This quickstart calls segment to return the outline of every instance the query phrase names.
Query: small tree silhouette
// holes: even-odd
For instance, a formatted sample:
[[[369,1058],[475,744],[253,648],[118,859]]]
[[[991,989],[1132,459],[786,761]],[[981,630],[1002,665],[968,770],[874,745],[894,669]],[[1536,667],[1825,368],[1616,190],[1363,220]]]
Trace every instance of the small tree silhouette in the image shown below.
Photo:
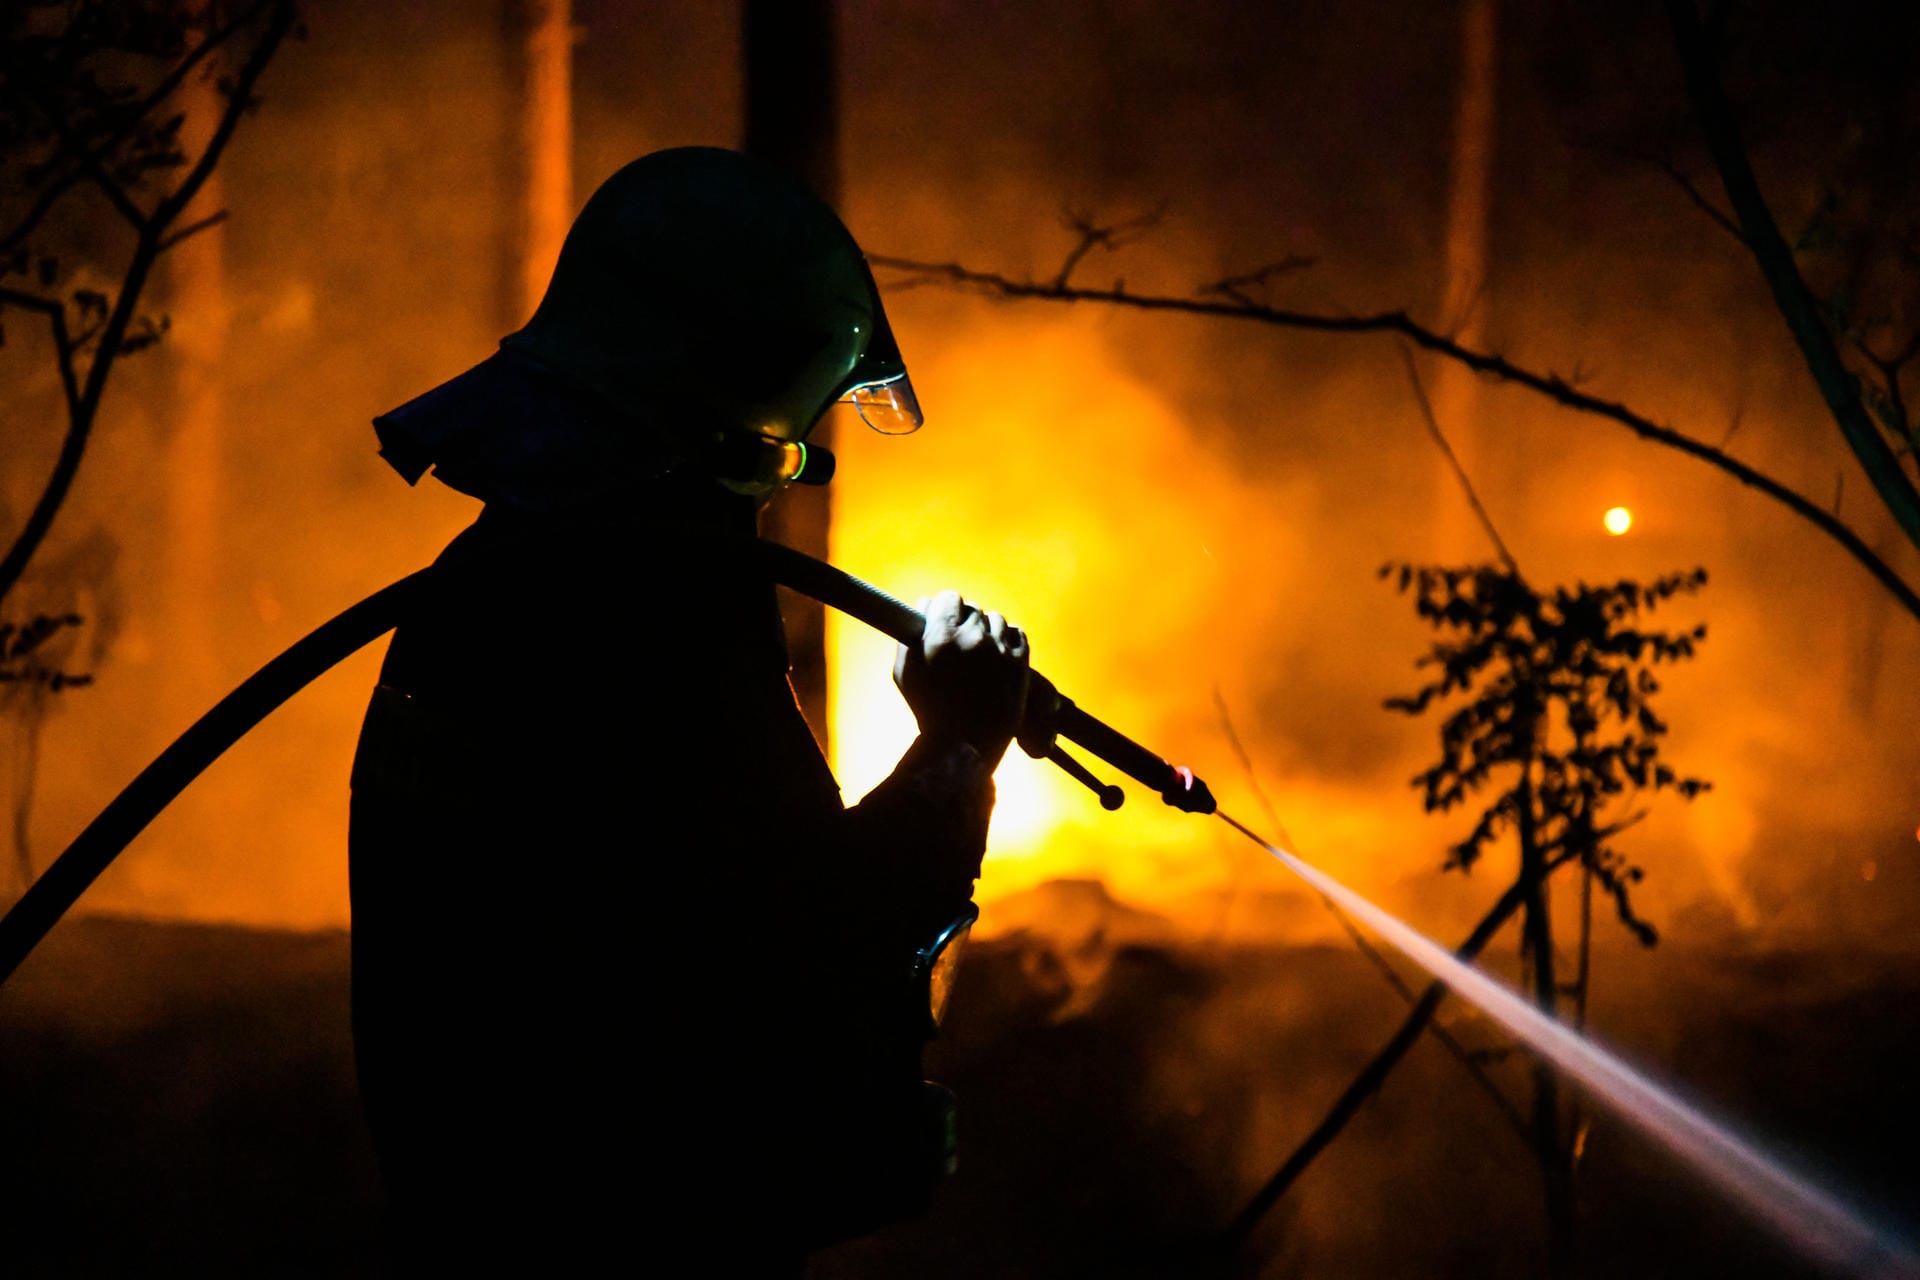
[[[1706,628],[1670,633],[1643,628],[1640,619],[1676,595],[1696,593],[1706,581],[1704,569],[1666,576],[1646,585],[1632,580],[1539,592],[1526,581],[1487,521],[1502,562],[1461,568],[1391,563],[1381,570],[1441,635],[1417,665],[1434,673],[1417,691],[1385,701],[1388,708],[1412,715],[1451,704],[1440,728],[1441,758],[1413,778],[1429,812],[1446,812],[1498,786],[1466,837],[1452,846],[1443,866],[1469,873],[1504,834],[1514,832],[1518,854],[1516,877],[1455,952],[1471,961],[1519,912],[1526,983],[1542,1011],[1558,1018],[1562,996],[1572,1001],[1570,1022],[1583,1026],[1590,980],[1591,907],[1595,885],[1612,898],[1619,919],[1643,946],[1656,942],[1656,932],[1633,909],[1632,888],[1644,874],[1613,842],[1645,814],[1631,809],[1631,800],[1669,789],[1690,800],[1710,787],[1705,780],[1679,775],[1658,758],[1667,726],[1651,705],[1660,688],[1654,667],[1691,657]],[[1447,989],[1434,982],[1421,994],[1397,1032],[1367,1064],[1221,1236],[1224,1249],[1236,1250],[1381,1084],[1431,1023]],[[1563,1270],[1574,1244],[1574,1174],[1584,1143],[1585,1118],[1563,1106],[1553,1072],[1541,1062],[1532,1069],[1532,1101],[1519,1128],[1543,1170],[1552,1268]],[[1580,923],[1574,976],[1564,983],[1558,976],[1548,887],[1553,874],[1570,866],[1580,870]]]
[[[1612,842],[1638,815],[1608,815],[1618,801],[1670,789],[1689,800],[1710,787],[1703,779],[1681,776],[1658,758],[1667,726],[1650,704],[1660,687],[1653,667],[1690,658],[1705,626],[1674,634],[1641,628],[1640,615],[1679,594],[1696,592],[1707,580],[1703,569],[1658,579],[1535,591],[1510,564],[1457,568],[1402,564],[1382,568],[1441,636],[1419,664],[1436,673],[1412,695],[1387,699],[1388,708],[1413,715],[1460,697],[1440,725],[1441,758],[1415,778],[1429,812],[1445,812],[1499,785],[1467,836],[1451,848],[1444,867],[1468,872],[1508,830],[1517,836],[1524,975],[1540,1010],[1557,1017],[1562,995],[1573,999],[1573,1024],[1583,1025],[1590,978],[1591,904],[1595,885],[1612,898],[1619,920],[1643,946],[1656,943],[1656,930],[1635,913],[1630,890],[1644,875]],[[1574,1241],[1574,1173],[1585,1127],[1578,1116],[1565,1115],[1551,1068],[1535,1063],[1530,1142],[1544,1174],[1553,1266],[1564,1268]],[[1557,970],[1548,887],[1554,872],[1576,865],[1581,875],[1579,939],[1575,975],[1563,984]]]

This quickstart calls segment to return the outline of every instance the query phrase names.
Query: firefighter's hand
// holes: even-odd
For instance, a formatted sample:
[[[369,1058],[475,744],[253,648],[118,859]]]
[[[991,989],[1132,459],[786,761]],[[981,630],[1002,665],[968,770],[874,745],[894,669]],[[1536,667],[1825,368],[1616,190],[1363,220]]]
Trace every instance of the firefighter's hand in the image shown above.
[[[964,738],[991,765],[997,765],[1020,726],[1027,694],[1029,661],[1026,636],[998,613],[984,612],[964,602],[956,591],[947,591],[919,603],[927,621],[919,647],[900,645],[896,651],[893,678],[914,713],[923,736]]]

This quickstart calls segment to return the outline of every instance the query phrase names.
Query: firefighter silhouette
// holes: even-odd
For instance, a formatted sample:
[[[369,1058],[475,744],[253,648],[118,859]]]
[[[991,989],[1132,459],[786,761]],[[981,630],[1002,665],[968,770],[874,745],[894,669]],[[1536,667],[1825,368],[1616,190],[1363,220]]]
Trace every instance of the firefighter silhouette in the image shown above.
[[[774,587],[739,553],[768,497],[821,461],[802,447],[821,414],[844,399],[877,430],[912,431],[921,415],[865,258],[831,209],[783,176],[732,152],[692,147],[647,155],[609,178],[577,218],[536,316],[476,368],[375,420],[383,455],[410,484],[426,472],[485,503],[481,516],[442,553],[421,603],[394,633],[354,763],[350,846],[356,1057],[398,1239],[413,1259],[523,1260],[548,1267],[686,1255],[685,1275],[792,1269],[808,1249],[919,1211],[950,1153],[948,1095],[922,1081],[930,944],[968,919],[994,795],[990,776],[1017,725],[1027,675],[1024,637],[948,593],[930,602],[926,642],[895,665],[922,732],[888,779],[848,808],[793,698]]]

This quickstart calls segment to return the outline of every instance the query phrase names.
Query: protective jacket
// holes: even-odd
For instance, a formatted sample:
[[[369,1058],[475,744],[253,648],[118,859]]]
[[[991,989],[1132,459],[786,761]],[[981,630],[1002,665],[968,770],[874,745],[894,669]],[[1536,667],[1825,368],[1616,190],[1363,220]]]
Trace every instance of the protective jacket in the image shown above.
[[[612,1242],[695,1234],[744,1259],[798,1251],[917,1210],[940,1159],[919,1071],[926,1013],[910,991],[912,953],[968,904],[994,799],[989,769],[966,742],[920,739],[872,794],[848,808],[791,694],[775,590],[734,548],[754,531],[754,502],[670,472],[622,490],[597,481],[526,496],[500,491],[440,558],[429,598],[395,633],[366,721],[354,767],[351,848],[355,1038],[361,1086],[398,1227],[423,1252],[589,1258]]]

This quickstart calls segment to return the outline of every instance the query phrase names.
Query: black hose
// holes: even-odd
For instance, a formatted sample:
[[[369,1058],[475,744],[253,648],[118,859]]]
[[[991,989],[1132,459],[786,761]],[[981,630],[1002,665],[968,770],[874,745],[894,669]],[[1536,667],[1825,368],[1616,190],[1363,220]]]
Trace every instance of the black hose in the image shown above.
[[[372,594],[314,630],[258,670],[188,728],[109,803],[0,920],[0,983],[4,983],[80,896],[130,843],[181,791],[268,714],[335,665],[396,626],[405,609],[432,569],[416,572]]]
[[[1037,758],[1046,758],[1056,735],[1073,741],[1159,794],[1169,804],[1188,812],[1214,813],[1214,800],[1203,782],[1080,709],[1043,676],[1034,671],[1030,678],[1027,725],[1020,735],[1022,747]],[[918,643],[925,622],[921,613],[883,591],[824,562],[763,539],[755,544],[755,555],[778,582],[853,617],[903,643]]]
[[[319,676],[396,626],[434,568],[416,572],[365,598],[309,633],[244,681],[191,726],[124,788],[30,887],[0,921],[0,984],[4,983],[74,903],[127,846],[179,793],[262,719]],[[1169,803],[1193,812],[1212,813],[1214,804],[1203,783],[1083,712],[1036,671],[1029,692],[1029,724],[1021,738],[1032,754],[1044,757],[1055,733],[1076,742],[1161,794]],[[918,611],[864,581],[789,548],[757,539],[750,551],[774,580],[853,617],[903,643],[919,643],[925,619]]]

